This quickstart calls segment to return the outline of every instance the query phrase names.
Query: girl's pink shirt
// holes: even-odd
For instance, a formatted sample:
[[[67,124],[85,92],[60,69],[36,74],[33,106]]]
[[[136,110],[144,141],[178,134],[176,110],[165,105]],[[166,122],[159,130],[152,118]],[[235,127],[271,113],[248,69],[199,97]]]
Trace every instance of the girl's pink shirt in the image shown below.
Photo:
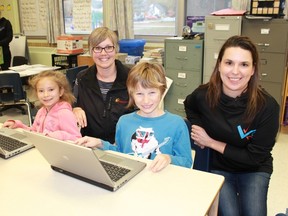
[[[14,128],[21,128],[26,130],[30,130],[36,132],[42,133],[45,135],[61,140],[71,140],[73,141],[81,137],[80,129],[77,126],[77,121],[75,115],[73,114],[72,107],[69,103],[62,101],[54,105],[48,113],[45,107],[40,108],[36,115],[33,125],[29,127],[18,120],[14,120],[15,123]]]

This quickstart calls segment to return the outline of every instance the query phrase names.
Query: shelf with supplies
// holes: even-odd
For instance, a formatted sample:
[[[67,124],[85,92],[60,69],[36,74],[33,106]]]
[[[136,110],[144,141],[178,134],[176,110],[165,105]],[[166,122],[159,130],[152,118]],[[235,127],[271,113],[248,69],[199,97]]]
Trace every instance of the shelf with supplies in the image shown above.
[[[51,55],[52,59],[52,65],[55,66],[61,67],[61,69],[66,69],[76,67],[78,66],[77,60],[77,56],[81,54],[82,53],[74,54],[60,54],[56,53]]]

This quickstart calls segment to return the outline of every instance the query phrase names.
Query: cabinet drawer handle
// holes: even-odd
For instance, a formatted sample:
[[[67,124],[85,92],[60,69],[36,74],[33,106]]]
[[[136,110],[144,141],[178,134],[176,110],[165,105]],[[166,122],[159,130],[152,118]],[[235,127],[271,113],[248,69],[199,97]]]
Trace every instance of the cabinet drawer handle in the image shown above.
[[[261,65],[267,65],[267,59],[260,59]]]
[[[215,41],[226,41],[227,39],[228,38],[224,39],[226,38],[214,38]]]
[[[186,57],[176,57],[177,60],[188,60],[188,58]]]
[[[269,47],[271,45],[267,43],[257,43],[258,47],[259,46]]]
[[[185,110],[182,108],[177,108],[175,109],[177,112],[184,113],[185,113]]]
[[[261,75],[264,77],[269,75],[266,73],[261,73]]]
[[[177,83],[176,81],[175,85],[181,87],[187,87],[187,84],[185,83]]]

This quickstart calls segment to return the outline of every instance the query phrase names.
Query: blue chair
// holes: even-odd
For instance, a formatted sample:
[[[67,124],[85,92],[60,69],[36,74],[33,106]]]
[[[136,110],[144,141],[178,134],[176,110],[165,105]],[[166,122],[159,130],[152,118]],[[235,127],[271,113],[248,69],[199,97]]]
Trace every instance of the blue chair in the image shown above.
[[[73,67],[75,68],[70,68],[66,70],[66,77],[68,80],[71,86],[73,92],[73,90],[76,78],[78,73],[85,69],[86,69],[90,66],[86,65],[82,65],[84,66]]]
[[[22,107],[24,106],[28,107],[27,108],[28,115],[29,121],[29,126],[33,125],[32,124],[31,108],[30,103],[27,97],[26,93],[23,89],[21,78],[19,74],[20,73],[0,73],[0,108],[1,106],[0,112],[0,116],[3,116],[2,112],[11,108],[16,108],[20,110],[21,110],[22,114],[26,115],[26,110]]]
[[[192,140],[190,136],[191,148],[195,151],[195,155],[192,169],[209,172],[210,170],[210,149],[208,148],[201,149],[199,146],[195,145],[193,140]],[[190,135],[191,131],[191,124],[188,119],[184,118],[184,120],[186,124]]]

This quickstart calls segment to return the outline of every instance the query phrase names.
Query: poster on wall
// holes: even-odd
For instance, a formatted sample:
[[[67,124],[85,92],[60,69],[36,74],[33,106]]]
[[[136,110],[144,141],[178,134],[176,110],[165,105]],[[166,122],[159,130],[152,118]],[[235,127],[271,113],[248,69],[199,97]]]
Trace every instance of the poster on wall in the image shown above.
[[[27,36],[46,36],[47,34],[47,12],[48,2],[45,0],[19,0],[20,17],[22,29],[22,32]]]

